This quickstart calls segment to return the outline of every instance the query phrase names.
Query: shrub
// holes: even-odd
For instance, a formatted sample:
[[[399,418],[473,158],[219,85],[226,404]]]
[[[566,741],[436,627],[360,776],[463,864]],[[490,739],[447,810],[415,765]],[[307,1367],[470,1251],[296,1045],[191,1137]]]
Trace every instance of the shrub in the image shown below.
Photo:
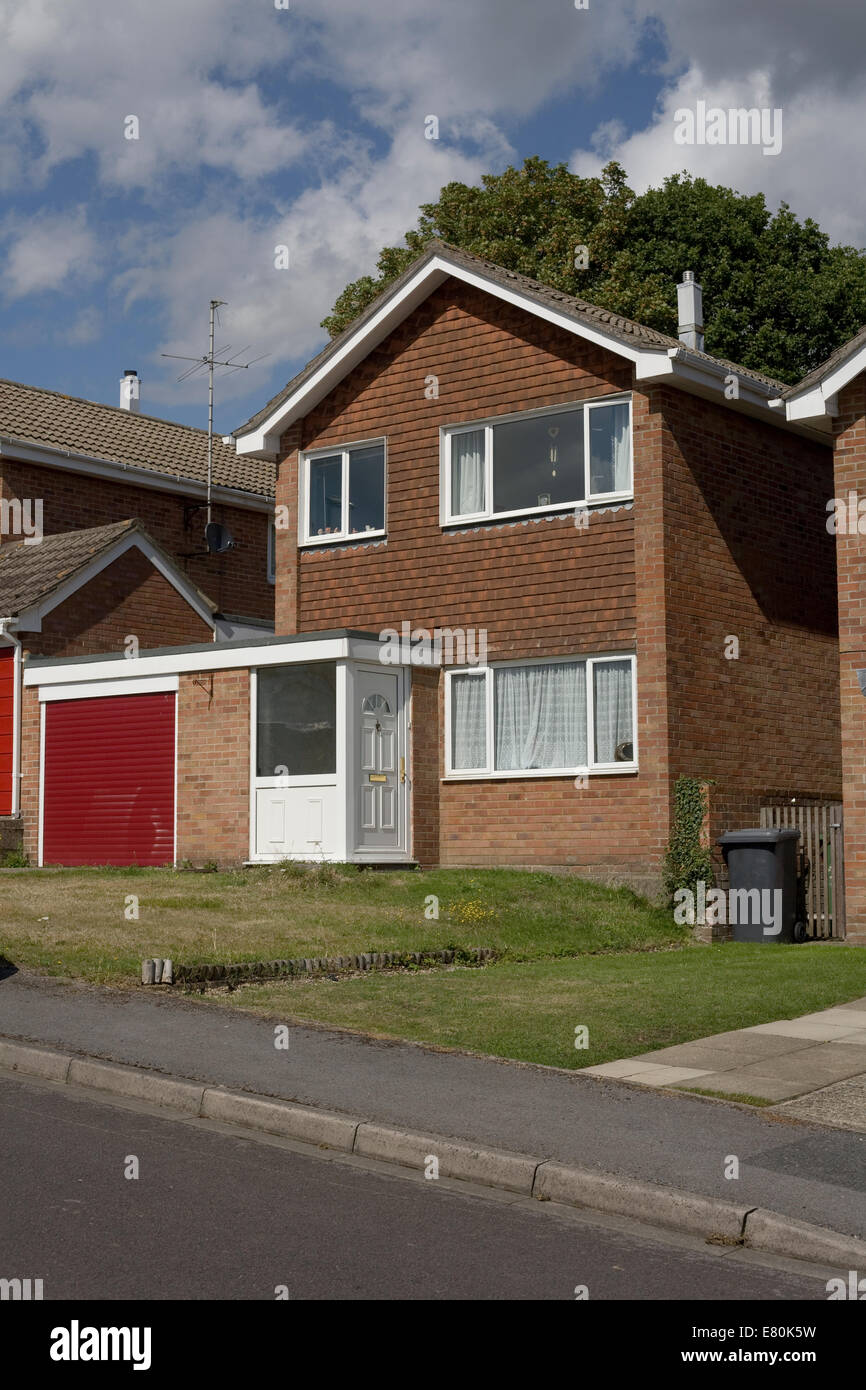
[[[675,784],[673,824],[664,863],[664,886],[672,907],[675,891],[683,888],[695,892],[697,883],[702,880],[709,886],[714,883],[714,872],[709,847],[701,845],[701,833],[707,809],[706,783],[696,778],[680,776]]]

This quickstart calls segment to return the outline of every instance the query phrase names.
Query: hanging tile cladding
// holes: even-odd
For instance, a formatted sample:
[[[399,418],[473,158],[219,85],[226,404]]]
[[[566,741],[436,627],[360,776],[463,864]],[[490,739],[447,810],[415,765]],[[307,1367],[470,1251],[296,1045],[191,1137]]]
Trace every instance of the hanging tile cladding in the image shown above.
[[[630,508],[594,512],[587,530],[576,529],[572,512],[550,517],[441,529],[439,517],[439,432],[442,425],[588,399],[631,388],[631,368],[614,355],[470,288],[450,281],[438,290],[307,417],[296,436],[307,449],[385,435],[388,453],[386,543],[311,548],[296,554],[291,529],[281,549],[277,599],[277,631],[307,631],[339,624],[378,630],[409,620],[413,625],[486,628],[490,655],[559,654],[573,650],[613,649],[634,643],[634,519]],[[278,500],[292,507],[297,481],[297,453],[288,437],[278,483]],[[425,398],[431,375],[438,379],[439,399]]]

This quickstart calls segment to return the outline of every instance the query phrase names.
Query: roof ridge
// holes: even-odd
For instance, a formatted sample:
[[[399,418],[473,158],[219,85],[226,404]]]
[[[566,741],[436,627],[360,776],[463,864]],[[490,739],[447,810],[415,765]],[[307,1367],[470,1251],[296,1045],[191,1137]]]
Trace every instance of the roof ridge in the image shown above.
[[[54,397],[72,403],[114,412],[127,418],[147,421],[184,430],[207,437],[208,432],[205,428],[185,424],[179,421],[152,415],[146,412],[128,410],[121,406],[71,395],[53,388],[44,387],[0,377],[0,387],[10,386],[16,389]],[[221,441],[222,435],[216,436]]]

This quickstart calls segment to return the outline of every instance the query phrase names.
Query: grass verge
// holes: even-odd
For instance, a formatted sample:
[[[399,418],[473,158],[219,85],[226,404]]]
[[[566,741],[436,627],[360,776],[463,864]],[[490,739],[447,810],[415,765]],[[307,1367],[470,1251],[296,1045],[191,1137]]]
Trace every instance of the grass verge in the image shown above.
[[[866,950],[828,943],[795,946],[734,944],[678,950],[589,956],[412,974],[378,974],[337,981],[317,979],[257,985],[209,997],[212,1003],[271,1015],[337,1025],[381,1035],[568,1068],[595,1065],[713,1034],[822,1009],[866,994]],[[587,1027],[589,1048],[575,1049],[575,1029]]]

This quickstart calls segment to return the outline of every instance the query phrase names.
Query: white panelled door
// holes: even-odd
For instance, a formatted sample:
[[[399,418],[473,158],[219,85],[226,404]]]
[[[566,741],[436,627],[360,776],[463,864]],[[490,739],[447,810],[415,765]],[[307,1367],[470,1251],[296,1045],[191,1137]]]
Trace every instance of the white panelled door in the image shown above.
[[[357,848],[373,850],[397,850],[400,846],[404,774],[399,745],[399,676],[395,673],[359,670],[355,689],[360,719],[360,814]]]

